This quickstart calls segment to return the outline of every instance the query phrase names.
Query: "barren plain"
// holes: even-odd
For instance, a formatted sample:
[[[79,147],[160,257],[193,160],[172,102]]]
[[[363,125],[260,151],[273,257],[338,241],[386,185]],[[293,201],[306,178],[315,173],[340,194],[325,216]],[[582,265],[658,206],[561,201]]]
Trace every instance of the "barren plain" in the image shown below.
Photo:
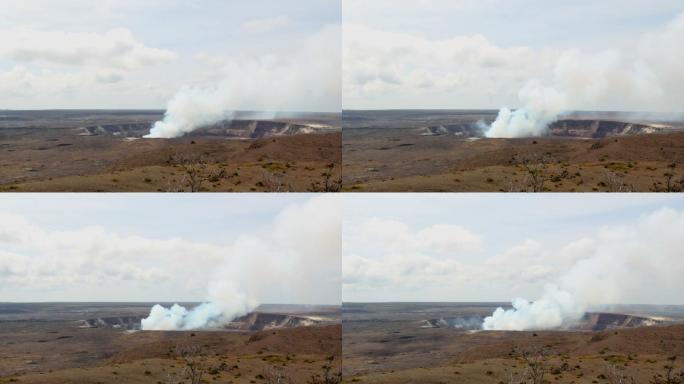
[[[163,111],[123,111],[62,110],[58,111],[0,111],[0,191],[31,192],[106,192],[247,191],[329,191],[341,188],[341,139],[339,115],[319,113],[281,115],[266,119],[249,112],[238,113],[234,119],[203,128],[179,138],[163,139],[143,139],[154,122],[163,118]]]
[[[338,374],[341,367],[341,336],[339,307],[329,306],[312,307],[273,305],[262,306],[253,313],[236,320],[224,329],[184,331],[139,331],[140,319],[148,315],[151,303],[54,303],[48,304],[0,304],[0,383],[94,383],[177,383],[192,382],[189,376],[191,367],[201,374],[201,382],[226,383],[266,383],[279,378],[291,380],[295,383],[320,382],[327,372],[331,376]]]
[[[611,375],[622,375],[646,384],[657,377],[663,379],[667,372],[666,365],[673,365],[673,374],[684,374],[684,362],[678,359],[671,363],[670,357],[684,355],[684,306],[618,306],[589,314],[571,329],[547,331],[480,331],[481,320],[504,303],[343,303],[343,335],[344,383],[520,383],[525,374],[529,374],[531,365],[535,365],[544,372],[544,382],[561,383],[610,383]]]
[[[343,111],[343,181],[345,190],[363,192],[455,191],[530,192],[552,191],[571,192],[681,191],[684,186],[684,122],[679,116],[640,116],[636,114],[615,112],[578,112],[567,115],[550,126],[546,136],[530,138],[484,138],[484,128],[496,118],[496,111],[424,110],[392,110],[388,111]]]

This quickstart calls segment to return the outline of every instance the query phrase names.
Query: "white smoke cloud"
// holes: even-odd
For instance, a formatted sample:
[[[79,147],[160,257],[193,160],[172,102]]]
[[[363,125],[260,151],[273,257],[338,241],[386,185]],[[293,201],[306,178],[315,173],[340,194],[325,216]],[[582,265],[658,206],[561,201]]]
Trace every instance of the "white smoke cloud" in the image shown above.
[[[540,299],[530,302],[522,298],[515,299],[512,303],[512,309],[508,310],[497,308],[491,316],[485,318],[481,327],[485,330],[512,330],[545,329],[559,328],[579,319],[584,314],[586,307],[581,303],[576,302],[572,294],[558,289],[555,285],[548,286]]]
[[[217,280],[210,283],[209,290],[209,300],[189,310],[178,304],[174,304],[169,309],[157,304],[151,310],[149,316],[141,321],[141,330],[190,330],[200,328],[206,328],[219,327],[235,318],[246,314],[255,309],[259,303],[254,298],[250,298],[236,286],[230,282]]]
[[[166,228],[176,228],[183,225],[178,223],[161,226],[158,218],[141,218],[139,209],[142,205],[129,208],[126,204],[120,205],[115,216],[91,217],[90,222],[100,222],[100,226],[79,227],[60,213],[40,211],[29,216],[0,210],[0,301],[87,301],[206,302],[196,308],[154,308],[143,325],[147,329],[186,329],[218,326],[234,317],[250,311],[260,303],[311,304],[339,304],[341,295],[340,278],[341,273],[340,254],[341,210],[338,196],[322,195],[288,204],[274,215],[271,203],[284,201],[258,198],[260,207],[220,209],[209,215],[209,222],[224,222],[249,215],[245,226],[253,230],[242,230],[242,223],[229,223],[211,233],[205,229],[181,230],[187,238],[169,237]],[[150,230],[140,235],[123,235],[112,229],[111,225],[117,226],[119,217],[141,219]],[[90,208],[89,202],[82,209],[67,203],[69,212],[84,212]],[[55,206],[53,199],[38,199],[37,206]],[[166,219],[177,220],[173,210]],[[228,203],[221,198],[220,204]]]
[[[599,110],[627,110],[637,112],[683,112],[681,101],[684,97],[684,76],[679,68],[684,67],[684,13],[681,13],[660,30],[645,35],[634,45],[623,50],[611,49],[596,53],[569,50],[561,54],[555,64],[552,78],[547,81],[532,79],[521,89],[518,95],[521,107],[514,111],[504,107],[500,110],[496,120],[485,133],[487,137],[498,137],[503,138],[541,136],[548,132],[548,125],[558,119],[563,112],[582,109]]]
[[[340,54],[341,34],[339,26],[331,25],[325,27],[310,37],[286,56],[267,55],[259,57],[235,58],[223,59],[203,56],[214,63],[222,62],[222,68],[216,76],[209,81],[209,85],[194,85],[181,88],[168,103],[164,119],[154,124],[147,138],[171,138],[181,136],[198,128],[232,118],[234,111],[242,110],[263,111],[273,114],[278,111],[339,111],[341,104],[340,78],[341,74]]]
[[[486,132],[486,137],[503,138],[541,136],[546,132],[548,125],[557,119],[561,112],[566,109],[567,101],[565,95],[552,88],[539,86],[536,82],[531,82],[519,91],[519,98],[526,107],[512,111],[507,108],[502,108],[499,112],[497,118]]]
[[[519,298],[513,301],[513,308],[507,310],[500,308],[484,320],[483,330],[522,330],[563,328],[580,319],[587,309],[613,304],[658,304],[671,303],[672,297],[669,293],[684,291],[684,281],[680,278],[684,273],[684,266],[681,262],[684,248],[684,213],[668,209],[663,209],[642,217],[636,224],[604,229],[599,233],[594,241],[582,240],[564,248],[565,258],[575,262],[558,280],[556,284],[547,286],[539,299],[532,302]]]
[[[231,257],[216,265],[207,285],[207,298],[205,302],[191,309],[187,309],[177,304],[167,308],[157,304],[152,308],[149,316],[141,321],[142,330],[183,330],[218,327],[253,310],[276,290],[309,304],[340,302],[341,298],[340,286],[341,212],[338,196],[327,195],[314,198],[303,204],[297,204],[286,208],[275,218],[270,233],[259,237],[242,237],[231,248]]]
[[[253,238],[242,238],[232,248],[232,257],[221,262],[209,276],[206,301],[190,309],[175,304],[168,308],[158,304],[152,307],[149,316],[141,321],[141,330],[188,330],[202,328],[216,328],[255,309],[260,303],[257,297],[264,294],[258,289],[270,284],[259,281],[263,279],[269,280],[275,277],[267,268],[260,272],[253,262],[268,266],[273,251],[259,239]],[[248,263],[239,262],[244,258],[250,259]],[[256,284],[250,280],[257,280]],[[249,295],[246,290],[250,291]]]

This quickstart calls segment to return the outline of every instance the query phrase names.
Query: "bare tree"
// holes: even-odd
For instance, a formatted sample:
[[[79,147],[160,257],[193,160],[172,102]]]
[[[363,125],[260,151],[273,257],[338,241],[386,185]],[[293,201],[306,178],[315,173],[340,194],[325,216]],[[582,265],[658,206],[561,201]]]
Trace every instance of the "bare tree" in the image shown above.
[[[606,366],[604,375],[609,384],[638,384],[638,381],[632,376],[628,375],[622,370],[614,365],[610,364]]]
[[[509,181],[507,192],[515,193],[520,192],[526,192],[528,187],[528,180],[527,176],[525,176],[522,181],[518,181],[517,179]]]
[[[536,349],[522,351],[521,356],[527,364],[528,371],[528,375],[532,384],[544,384],[544,377],[547,371],[547,367],[545,366],[546,352],[543,348],[534,348]]]
[[[169,373],[168,375],[167,373],[167,378],[164,383],[167,384],[184,384],[184,380],[183,378],[171,373]]]
[[[674,366],[676,360],[676,356],[667,358],[667,362],[663,367],[665,371],[664,373],[655,373],[649,381],[650,384],[684,384],[684,370],[675,371]],[[638,384],[638,380],[633,376],[628,374],[618,367],[614,365],[607,365],[604,375],[609,384]]]
[[[165,192],[175,193],[176,192],[183,192],[183,188],[181,184],[175,181],[171,180],[167,180],[166,186],[164,189]]]
[[[672,356],[667,359],[667,363],[664,367],[665,371],[665,375],[659,374],[654,375],[650,381],[651,384],[684,384],[684,370],[674,371],[674,365],[677,358],[676,356]]]
[[[607,187],[609,192],[633,192],[635,189],[633,185],[629,185],[623,182],[625,176],[609,171],[605,171],[604,182]]]
[[[312,375],[307,384],[340,384],[342,381],[342,373],[340,369],[333,371],[332,363],[334,359],[334,355],[327,358],[328,363],[323,366],[323,375]]]
[[[281,370],[272,366],[270,366],[266,368],[265,367],[263,375],[266,384],[294,384],[293,380],[289,377],[285,376]]]
[[[190,188],[190,192],[198,192],[201,190],[202,184],[205,180],[205,174],[207,167],[207,162],[202,156],[194,153],[190,154],[176,153],[169,157],[168,163],[174,166],[179,167],[183,170],[183,177],[180,183],[180,186]]]
[[[342,179],[341,175],[333,177],[333,172],[335,168],[335,163],[330,163],[327,167],[327,171],[322,174],[324,178],[322,182],[312,182],[309,191],[314,192],[339,192],[342,188]]]
[[[514,164],[518,165],[524,169],[526,173],[525,178],[523,182],[524,188],[520,188],[525,192],[527,188],[531,188],[532,192],[543,192],[545,183],[551,177],[548,173],[548,166],[552,161],[549,155],[543,154],[530,154],[528,155],[515,155],[513,159]]]
[[[546,350],[540,347],[535,348],[519,350],[514,351],[519,357],[525,361],[526,366],[522,373],[518,375],[511,373],[507,384],[543,384],[545,375],[548,370],[548,368],[545,363],[546,357]]]
[[[527,384],[527,380],[528,378],[527,373],[527,369],[525,369],[522,373],[518,374],[514,373],[516,372],[511,372],[507,381],[505,382],[508,384]]]
[[[675,371],[674,364],[676,360],[676,356],[672,356],[667,359],[667,363],[664,367],[665,373],[655,373],[649,381],[650,384],[684,384],[684,370]],[[609,384],[638,384],[639,382],[637,378],[627,373],[619,367],[611,364],[606,366],[604,375]]]
[[[215,183],[226,177],[226,171],[222,168],[210,170],[209,163],[205,157],[194,153],[175,153],[170,156],[166,163],[182,169],[183,173],[181,180],[178,182],[169,182],[165,191],[172,192],[184,192],[186,187],[191,192],[200,192],[204,183],[209,182]]]
[[[678,181],[674,180],[675,176],[675,172],[677,165],[676,163],[671,163],[668,167],[669,171],[665,173],[666,181],[666,192],[681,192],[684,184],[684,180]]]
[[[684,175],[678,181],[675,177],[675,172],[677,167],[677,163],[672,163],[668,166],[668,170],[664,174],[665,180],[664,187],[662,187],[660,182],[654,182],[653,184],[652,191],[657,192],[680,192],[684,191]]]
[[[167,384],[202,384],[202,378],[207,369],[207,359],[205,351],[200,346],[179,346],[181,345],[175,347],[174,351],[176,358],[182,360],[184,366],[179,375],[174,376],[167,378]]]
[[[292,189],[291,185],[287,184],[283,181],[285,175],[281,173],[264,172],[261,182],[266,192],[290,192]]]

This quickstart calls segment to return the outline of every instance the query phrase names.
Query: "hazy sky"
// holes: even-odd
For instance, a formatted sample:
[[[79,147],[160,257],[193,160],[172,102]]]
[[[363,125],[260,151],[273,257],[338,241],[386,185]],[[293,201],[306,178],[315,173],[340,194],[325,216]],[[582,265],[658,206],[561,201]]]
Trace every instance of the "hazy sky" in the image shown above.
[[[684,199],[677,195],[603,194],[361,194],[345,196],[343,228],[343,301],[508,301],[521,296],[531,300],[538,298],[547,284],[567,283],[572,293],[592,288],[591,284],[606,284],[594,287],[593,294],[617,291],[606,300],[613,303],[683,303],[679,293],[684,287],[680,277],[684,270],[681,260],[684,247]],[[591,266],[611,264],[609,272]],[[582,289],[576,289],[575,281],[581,282]]]
[[[226,79],[238,67],[241,78],[262,77],[269,72],[277,72],[274,76],[299,76],[296,67],[308,70],[310,81],[299,81],[291,93],[314,93],[317,97],[302,102],[299,109],[339,111],[340,98],[339,81],[340,55],[331,55],[326,47],[339,52],[341,8],[339,0],[263,0],[241,1],[203,0],[61,0],[2,0],[0,16],[0,109],[61,108],[164,108],[167,102],[180,87],[210,86]],[[258,109],[261,105],[238,105],[236,109],[240,107]],[[318,53],[315,64],[309,59]],[[331,78],[325,83],[322,78]]]
[[[625,194],[616,195],[582,194],[350,194],[338,195],[284,194],[156,195],[122,194],[102,195],[8,194],[0,196],[0,301],[200,301],[206,299],[208,282],[231,281],[262,303],[339,303],[341,296],[346,301],[507,301],[520,296],[535,300],[547,284],[567,284],[572,292],[609,293],[610,303],[681,303],[684,238],[684,200],[679,195]]]
[[[25,195],[0,195],[0,301],[201,301],[206,299],[208,282],[222,280],[233,282],[249,295],[262,303],[337,304],[340,300],[340,256],[341,210],[339,200],[334,196],[317,196],[302,194],[141,195],[137,194],[80,195],[56,194]]]
[[[482,108],[519,107],[518,91],[532,79],[582,100],[573,100],[577,108],[648,110],[662,109],[682,112],[684,77],[679,69],[684,66],[684,4],[678,0],[613,0],[597,1],[587,0],[565,1],[522,0],[344,0],[343,15],[344,54],[343,108],[350,109],[413,108]],[[658,102],[651,105],[646,101],[656,98]]]

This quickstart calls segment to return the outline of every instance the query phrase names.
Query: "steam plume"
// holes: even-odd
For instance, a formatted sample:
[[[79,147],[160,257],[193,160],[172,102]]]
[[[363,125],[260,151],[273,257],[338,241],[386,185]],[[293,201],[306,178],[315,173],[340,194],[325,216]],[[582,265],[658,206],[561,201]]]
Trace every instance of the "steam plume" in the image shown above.
[[[142,330],[184,330],[220,327],[238,317],[253,311],[262,302],[274,303],[273,297],[278,297],[280,301],[289,300],[288,304],[339,304],[341,299],[340,285],[341,213],[339,197],[332,195],[321,195],[300,204],[294,204],[283,209],[274,219],[271,226],[259,230],[264,233],[258,237],[250,236],[241,236],[228,248],[226,257],[214,269],[213,275],[205,276],[208,281],[206,301],[191,309],[176,304],[168,308],[158,305],[153,306],[148,317],[141,321]]]
[[[682,252],[684,248],[684,212],[663,209],[640,219],[636,225],[605,229],[599,233],[588,253],[570,255],[575,262],[567,272],[559,278],[557,284],[547,286],[539,299],[532,302],[521,298],[514,300],[512,309],[499,308],[483,322],[482,328],[486,330],[520,330],[561,328],[570,326],[581,318],[588,309],[613,304],[635,303],[670,304],[679,299],[672,293],[684,291]]]
[[[235,318],[246,314],[254,310],[258,305],[257,301],[247,296],[231,283],[222,281],[215,281],[210,286],[209,294],[210,300],[199,305],[189,310],[178,304],[166,308],[158,304],[151,309],[149,316],[141,321],[141,330],[188,330],[202,328],[215,328],[229,322]]]
[[[628,110],[638,112],[682,112],[681,100],[684,96],[684,71],[674,69],[684,67],[684,13],[681,13],[663,28],[642,36],[636,45],[622,50],[608,50],[594,54],[571,50],[563,52],[556,61],[552,76],[547,80],[531,79],[517,94],[522,107],[514,111],[503,107],[494,122],[484,134],[488,137],[508,138],[517,137],[541,136],[547,134],[549,124],[557,120],[562,113],[578,109],[621,111]]]
[[[544,135],[549,124],[556,120],[561,113],[565,110],[567,103],[565,95],[552,88],[542,86],[536,82],[532,81],[526,86],[519,91],[519,99],[523,101],[524,107],[513,111],[507,108],[502,108],[499,112],[497,118],[486,132],[486,137],[505,138],[539,136]]]
[[[237,110],[265,111],[264,117],[272,117],[277,111],[339,111],[341,103],[340,54],[341,31],[338,26],[327,26],[299,45],[300,49],[282,56],[266,55],[260,57],[219,59],[203,56],[199,58],[221,68],[208,84],[182,87],[168,103],[164,119],[154,124],[146,138],[169,138],[178,137],[205,126],[231,119]]]
[[[582,303],[578,303],[570,293],[559,289],[554,285],[549,285],[540,299],[530,302],[521,298],[515,299],[512,303],[513,309],[507,310],[498,307],[492,316],[486,317],[482,325],[484,330],[514,330],[537,329],[547,329],[560,328],[582,317],[586,309]]]

